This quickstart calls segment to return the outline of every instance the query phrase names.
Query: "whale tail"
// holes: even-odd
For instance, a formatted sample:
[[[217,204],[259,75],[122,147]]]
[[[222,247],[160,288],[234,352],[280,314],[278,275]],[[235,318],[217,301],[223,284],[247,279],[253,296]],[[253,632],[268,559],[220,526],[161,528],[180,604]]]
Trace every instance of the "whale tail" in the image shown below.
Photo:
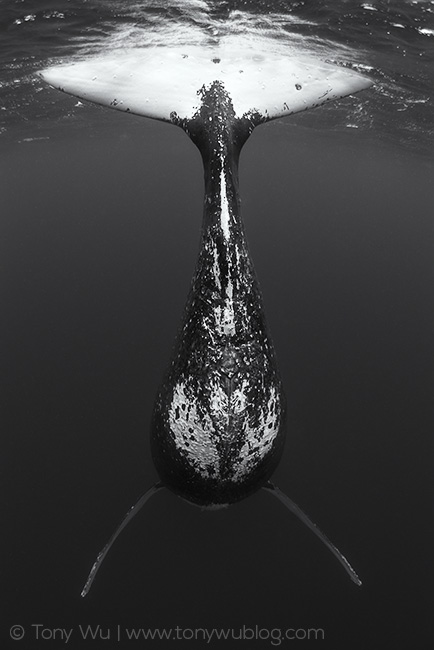
[[[187,47],[182,49],[158,47],[155,48],[123,50],[110,55],[106,54],[62,65],[53,66],[40,72],[40,77],[50,85],[73,96],[115,109],[184,126],[200,110],[202,92],[216,82],[220,82],[230,96],[236,119],[248,118],[252,128],[263,122],[309,109],[360,91],[372,85],[371,80],[350,69],[320,61],[311,57],[283,58],[272,54],[268,56],[221,50],[209,50],[196,47]]]

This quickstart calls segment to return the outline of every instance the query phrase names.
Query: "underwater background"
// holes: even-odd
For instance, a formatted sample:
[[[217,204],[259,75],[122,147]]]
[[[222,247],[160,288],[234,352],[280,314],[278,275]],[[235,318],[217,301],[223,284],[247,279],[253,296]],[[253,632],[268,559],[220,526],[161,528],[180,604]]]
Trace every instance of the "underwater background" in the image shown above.
[[[434,327],[434,1],[185,1],[160,2],[5,0],[0,5],[0,179],[1,415],[2,609],[0,636],[5,648],[200,647],[189,632],[176,639],[130,639],[126,630],[231,629],[236,637],[244,626],[256,632],[248,647],[306,645],[339,649],[431,647],[434,640],[432,582],[434,575],[433,411]],[[366,73],[375,83],[371,89],[312,111],[268,123],[255,130],[241,153],[240,180],[243,218],[288,401],[287,439],[284,456],[272,480],[304,509],[348,558],[364,582],[358,589],[321,543],[265,491],[224,510],[203,513],[166,491],[154,497],[114,544],[86,600],[79,595],[94,559],[128,508],[158,478],[152,463],[148,440],[153,401],[171,354],[198,253],[203,197],[202,165],[199,152],[179,128],[78,101],[45,85],[35,73],[46,66],[117,48],[195,45],[208,48],[221,42],[236,47],[241,43],[293,57],[305,53]],[[300,629],[299,639],[278,641],[274,630]],[[205,644],[237,649],[249,642],[231,638]],[[325,638],[302,638],[308,628],[323,629]],[[73,630],[68,642],[58,630]]]

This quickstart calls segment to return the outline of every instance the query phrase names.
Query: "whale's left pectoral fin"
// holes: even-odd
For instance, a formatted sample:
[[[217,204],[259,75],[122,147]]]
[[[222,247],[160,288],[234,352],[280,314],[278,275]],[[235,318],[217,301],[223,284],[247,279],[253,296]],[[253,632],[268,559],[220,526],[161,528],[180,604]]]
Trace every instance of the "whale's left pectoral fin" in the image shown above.
[[[225,47],[205,48],[187,46],[182,48],[141,48],[125,49],[47,68],[39,73],[40,77],[53,87],[80,98],[122,111],[170,122],[192,119],[200,108],[202,91],[218,81],[223,85],[232,102],[236,118],[249,117],[254,125],[264,121],[293,114],[357,92],[372,85],[372,81],[354,70],[322,61],[311,56],[287,56]]]
[[[122,531],[152,496],[165,487],[161,482],[157,482],[141,496],[139,500],[129,509],[121,523],[112,535],[107,543],[98,555],[96,560],[93,565],[81,594],[82,598],[86,596],[90,590],[96,575],[105,557],[113,544]]]
[[[264,489],[272,494],[280,501],[314,533],[325,545],[337,559],[344,568],[350,578],[356,585],[361,586],[362,582],[355,571],[345,557],[317,526],[310,519],[288,496],[270,482],[268,482],[263,489]]]

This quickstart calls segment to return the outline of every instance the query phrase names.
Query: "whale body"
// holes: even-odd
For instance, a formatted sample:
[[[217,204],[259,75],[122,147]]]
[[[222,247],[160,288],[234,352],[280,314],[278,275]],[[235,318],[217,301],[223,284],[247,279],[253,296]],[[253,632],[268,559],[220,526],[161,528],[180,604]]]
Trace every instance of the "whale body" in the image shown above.
[[[156,401],[151,437],[154,462],[163,483],[188,500],[203,506],[224,505],[243,498],[263,485],[270,477],[280,458],[283,447],[285,405],[273,347],[266,328],[260,291],[248,249],[241,218],[238,188],[238,162],[240,150],[253,128],[252,117],[236,118],[230,95],[222,82],[216,81],[200,92],[201,106],[193,117],[180,123],[201,152],[205,171],[205,191],[202,239],[197,267],[171,366]]]
[[[317,534],[341,562],[355,583],[360,584],[358,577],[343,556],[294,503],[268,482],[282,455],[285,436],[285,400],[272,343],[266,326],[260,290],[248,248],[241,217],[238,181],[238,167],[240,151],[254,128],[267,121],[318,106],[369,87],[372,81],[351,70],[307,58],[287,60],[277,57],[215,49],[184,48],[180,50],[161,48],[125,51],[52,67],[39,74],[52,86],[75,96],[119,110],[165,121],[182,128],[199,149],[203,160],[205,185],[202,237],[198,261],[170,366],[156,398],[151,427],[152,456],[161,482],[146,493],[130,511],[95,562],[82,594],[86,594],[105,555],[122,529],[156,490],[164,486],[191,503],[205,507],[221,507],[244,498],[265,486]]]

